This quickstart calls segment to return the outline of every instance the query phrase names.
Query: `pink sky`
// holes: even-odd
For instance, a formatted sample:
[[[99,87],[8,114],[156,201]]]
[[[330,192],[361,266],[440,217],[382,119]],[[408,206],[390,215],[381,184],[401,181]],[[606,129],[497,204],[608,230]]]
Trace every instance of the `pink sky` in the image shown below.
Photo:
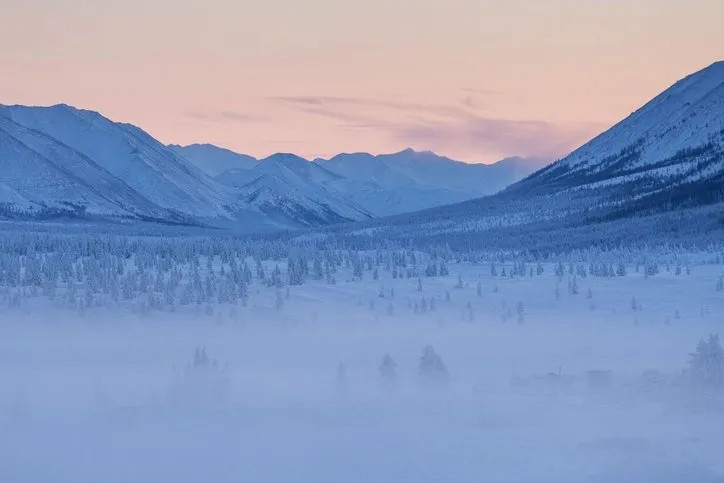
[[[65,103],[98,111],[115,120],[135,123],[166,143],[208,142],[257,156],[288,150],[310,158],[352,151],[390,152],[409,147],[432,150],[468,162],[491,162],[509,155],[560,157],[618,120],[683,76],[724,57],[723,0],[403,0],[155,0],[0,0],[0,103],[42,105]]]

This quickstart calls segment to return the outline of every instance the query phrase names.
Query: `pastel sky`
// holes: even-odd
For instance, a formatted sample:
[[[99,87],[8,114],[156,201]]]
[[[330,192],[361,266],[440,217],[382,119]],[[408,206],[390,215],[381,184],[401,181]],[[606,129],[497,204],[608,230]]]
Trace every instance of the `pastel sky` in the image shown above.
[[[0,103],[43,105],[65,103],[98,111],[115,120],[135,123],[166,143],[209,142],[261,157],[281,150],[312,157],[355,151],[390,152],[409,147],[432,150],[468,162],[491,162],[509,155],[554,157],[562,155],[626,115],[679,78],[724,57],[724,0],[125,0],[0,0]]]

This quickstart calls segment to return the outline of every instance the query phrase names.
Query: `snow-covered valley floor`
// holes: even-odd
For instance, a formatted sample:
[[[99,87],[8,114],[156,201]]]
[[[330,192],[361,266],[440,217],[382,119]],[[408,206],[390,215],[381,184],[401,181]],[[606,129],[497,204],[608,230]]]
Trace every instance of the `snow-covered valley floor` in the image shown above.
[[[490,276],[490,265],[449,264],[449,276],[394,279],[384,270],[375,281],[368,271],[356,282],[342,268],[333,285],[321,280],[281,289],[251,284],[247,305],[184,306],[173,312],[152,312],[143,317],[127,310],[97,307],[80,314],[32,302],[0,312],[0,482],[582,482],[724,482],[724,398],[721,393],[691,386],[684,372],[700,338],[724,330],[724,292],[715,290],[723,265],[692,265],[689,274],[660,266],[660,273],[646,278],[629,265],[624,277],[556,276],[554,265],[543,265],[544,273],[516,277]],[[429,344],[441,360],[422,355]],[[383,371],[379,370],[386,354],[390,356]]]

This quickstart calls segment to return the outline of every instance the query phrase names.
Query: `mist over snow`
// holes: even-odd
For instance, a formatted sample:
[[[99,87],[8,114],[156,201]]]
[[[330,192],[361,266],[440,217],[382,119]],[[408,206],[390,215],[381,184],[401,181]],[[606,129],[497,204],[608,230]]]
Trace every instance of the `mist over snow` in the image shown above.
[[[344,248],[332,239],[244,239],[182,235],[158,237],[95,233],[33,231],[26,228],[0,235],[0,481],[60,482],[257,481],[291,482],[442,481],[609,482],[722,481],[724,471],[719,450],[724,442],[724,361],[718,340],[724,307],[724,254],[721,250],[629,249],[529,260],[511,255],[393,247],[365,250]]]

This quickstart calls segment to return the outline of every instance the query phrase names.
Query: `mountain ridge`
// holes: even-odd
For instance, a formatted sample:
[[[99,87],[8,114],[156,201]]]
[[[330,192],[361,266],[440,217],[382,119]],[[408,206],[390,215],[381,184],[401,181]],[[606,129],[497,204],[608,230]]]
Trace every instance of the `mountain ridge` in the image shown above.
[[[0,160],[6,168],[0,178],[0,217],[13,219],[58,217],[138,219],[167,223],[218,226],[244,232],[314,227],[334,223],[362,221],[375,217],[473,197],[482,194],[478,187],[466,191],[451,183],[445,169],[477,171],[481,169],[427,152],[418,153],[410,149],[388,155],[367,155],[383,162],[381,168],[388,174],[377,178],[342,172],[333,161],[309,161],[291,153],[277,153],[260,160],[208,144],[166,146],[134,124],[115,122],[95,111],[57,104],[52,106],[0,105]],[[433,182],[419,178],[425,169],[437,169]],[[410,167],[412,158],[427,160]],[[452,177],[463,178],[462,171]]]
[[[253,173],[260,170],[299,180],[299,176],[304,173],[323,188],[326,197],[344,198],[361,210],[377,217],[402,213],[461,201],[494,193],[545,165],[547,161],[540,158],[509,157],[492,164],[470,164],[428,151],[415,151],[410,147],[398,152],[378,155],[365,152],[341,153],[329,158],[317,158],[310,160],[293,153],[278,152],[258,160],[252,167],[237,166],[215,175],[217,181],[228,177],[237,182],[242,178],[238,170],[242,168],[251,171],[246,177],[250,180],[254,179]],[[195,161],[201,165],[206,161],[197,157]],[[209,144],[206,149],[213,150],[215,146]]]
[[[218,224],[250,232],[258,229],[309,228],[351,221],[350,230],[392,226],[399,222],[422,234],[426,229],[471,233],[543,224],[573,226],[680,209],[691,209],[724,201],[724,62],[719,61],[676,82],[622,120],[556,162],[537,170],[534,161],[511,157],[490,165],[467,164],[427,151],[404,150],[391,154],[341,153],[328,159],[307,160],[292,153],[276,153],[260,160],[208,144],[166,146],[133,124],[114,122],[98,113],[61,104],[49,107],[0,106],[0,154],[7,168],[0,178],[0,213],[61,213]]]
[[[582,249],[605,238],[611,243],[617,243],[616,233],[604,232],[602,228],[621,230],[628,240],[638,237],[662,237],[701,236],[701,232],[724,234],[724,217],[709,218],[719,205],[724,211],[724,62],[717,62],[676,82],[625,118],[563,158],[511,185],[494,195],[369,222],[349,229],[350,234],[406,239],[423,238],[430,243],[445,238],[450,243],[473,245],[483,243],[499,246],[543,247],[547,250],[569,249],[574,245]],[[395,226],[405,226],[404,232]]]

